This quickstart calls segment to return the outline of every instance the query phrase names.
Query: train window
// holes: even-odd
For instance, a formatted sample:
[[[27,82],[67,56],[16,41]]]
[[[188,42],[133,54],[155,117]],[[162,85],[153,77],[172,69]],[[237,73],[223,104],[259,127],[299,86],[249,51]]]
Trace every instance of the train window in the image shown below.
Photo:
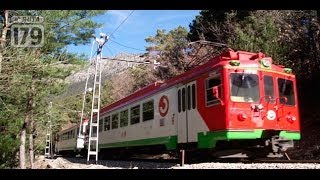
[[[273,78],[274,77],[270,76],[265,75],[264,78],[264,93],[266,102],[273,103],[275,103],[274,94],[274,87]],[[268,98],[271,97],[271,99]]]
[[[221,84],[221,77],[219,74],[218,76],[212,77],[210,77],[210,78],[206,80],[206,105],[209,106],[216,104],[220,104],[220,101],[215,97],[214,96],[212,90],[213,87],[216,86],[217,86]],[[220,85],[219,88],[219,95],[221,98],[221,90]]]
[[[140,122],[140,105],[138,105],[136,106],[131,108],[130,116],[131,118],[130,124],[135,124]]]
[[[119,113],[115,113],[117,114],[113,114],[112,117],[112,124],[111,128],[114,129],[118,128],[118,123],[119,117],[118,119]]]
[[[295,99],[294,90],[293,81],[285,79],[279,78],[278,81],[278,87],[280,102],[281,104],[294,105],[295,105]]]
[[[99,131],[100,133],[103,129],[103,119],[99,119]]]
[[[128,125],[128,108],[127,110],[121,111],[120,114],[120,127],[124,127]]]
[[[143,121],[153,120],[154,118],[154,101],[152,100],[150,101],[149,101],[145,103],[143,103]]]
[[[104,118],[104,129],[105,131],[110,130],[110,116],[108,116]]]
[[[192,108],[195,109],[196,107],[196,95],[195,88],[195,84],[192,84]]]
[[[230,76],[230,86],[231,96],[231,100],[235,102],[259,102],[260,98],[259,87],[259,82],[258,75],[256,74],[236,73],[231,73]]]
[[[181,110],[181,91],[179,88],[178,93],[178,111],[180,114]]]
[[[186,101],[185,103],[186,99],[185,94],[186,94],[185,92],[185,88],[182,88],[182,111],[185,112],[186,108]]]
[[[187,100],[188,110],[192,109],[191,108],[191,90],[190,86],[187,86]]]

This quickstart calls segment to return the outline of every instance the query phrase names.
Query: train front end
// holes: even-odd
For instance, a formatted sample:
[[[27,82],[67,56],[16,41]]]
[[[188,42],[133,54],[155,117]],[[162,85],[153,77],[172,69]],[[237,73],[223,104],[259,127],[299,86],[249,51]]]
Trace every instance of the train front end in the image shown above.
[[[299,116],[297,92],[295,75],[293,75],[291,69],[272,64],[272,58],[268,57],[261,53],[256,54],[252,53],[237,51],[239,52],[230,52],[229,60],[225,60],[223,68],[224,80],[221,89],[213,88],[213,94],[222,101],[225,107],[225,120],[223,121],[225,129],[223,132],[225,143],[243,147],[243,144],[249,150],[256,150],[256,152],[263,153],[270,157],[277,157],[282,156],[286,150],[294,147],[294,140],[300,140],[300,120]],[[218,94],[222,94],[222,97],[218,97]],[[224,92],[216,92],[220,90]]]

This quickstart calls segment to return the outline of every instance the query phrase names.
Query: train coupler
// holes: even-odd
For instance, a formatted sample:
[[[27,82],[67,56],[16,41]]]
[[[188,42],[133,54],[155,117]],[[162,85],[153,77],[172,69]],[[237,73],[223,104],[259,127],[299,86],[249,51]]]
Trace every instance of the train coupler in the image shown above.
[[[272,150],[274,153],[283,152],[284,152],[289,148],[295,147],[294,146],[293,140],[292,140],[277,136],[276,136],[272,137],[272,138],[265,141],[265,145],[267,146],[271,145]]]

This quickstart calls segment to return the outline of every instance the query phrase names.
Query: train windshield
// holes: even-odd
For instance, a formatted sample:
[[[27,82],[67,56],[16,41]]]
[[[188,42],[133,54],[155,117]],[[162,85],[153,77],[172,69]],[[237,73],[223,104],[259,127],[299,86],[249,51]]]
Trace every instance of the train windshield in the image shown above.
[[[278,87],[280,99],[280,103],[283,104],[291,105],[295,105],[295,97],[294,90],[293,81],[285,79],[279,78],[278,79]]]
[[[235,102],[259,102],[260,98],[259,87],[259,80],[257,75],[256,74],[236,73],[231,73],[230,76],[230,82],[231,96],[231,100]]]

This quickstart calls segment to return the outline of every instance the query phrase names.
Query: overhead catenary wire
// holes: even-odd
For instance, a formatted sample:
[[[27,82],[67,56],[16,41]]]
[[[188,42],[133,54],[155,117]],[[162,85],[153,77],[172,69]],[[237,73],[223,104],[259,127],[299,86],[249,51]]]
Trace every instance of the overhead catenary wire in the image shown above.
[[[136,50],[145,52],[147,50],[144,50],[132,47],[122,44],[111,39],[109,39],[110,41],[124,47]]]
[[[131,62],[141,64],[150,64],[150,62],[142,62],[131,60],[121,59],[117,58],[113,58],[103,57],[102,59],[112,60],[119,61]]]
[[[111,33],[109,37],[114,37],[113,35],[120,27],[132,14],[134,11],[133,9],[130,14],[121,22],[115,30]],[[109,40],[121,46],[132,49],[145,52],[145,50],[143,50],[136,48],[125,45],[110,39]]]
[[[106,46],[107,49],[110,53],[110,55],[114,56],[114,54],[108,46]]]
[[[119,28],[131,15],[134,11],[133,9],[130,14],[122,21],[119,25],[110,35],[111,37]]]

